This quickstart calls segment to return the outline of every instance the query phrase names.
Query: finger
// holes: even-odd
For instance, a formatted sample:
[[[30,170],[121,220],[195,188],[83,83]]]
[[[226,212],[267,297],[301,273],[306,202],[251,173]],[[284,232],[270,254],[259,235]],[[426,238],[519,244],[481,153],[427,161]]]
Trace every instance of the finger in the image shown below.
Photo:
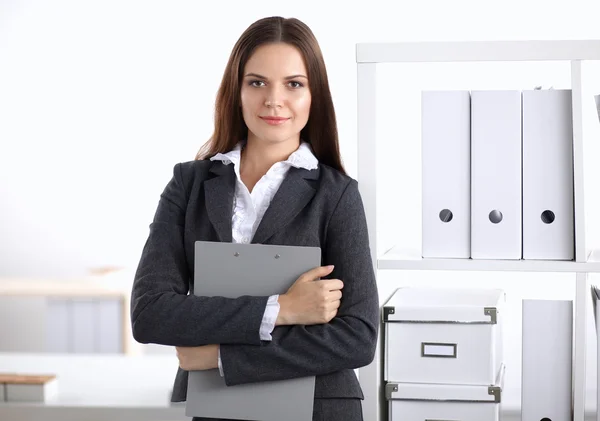
[[[333,264],[329,266],[322,266],[314,268],[302,274],[298,281],[303,282],[309,282],[327,275],[333,271],[334,267]]]
[[[342,292],[339,290],[333,290],[335,291],[330,291],[327,295],[327,300],[330,301],[337,301],[341,300],[342,296]]]
[[[337,311],[339,308],[341,304],[341,301],[339,300],[335,300],[333,301],[329,301],[331,302],[327,303],[327,310],[330,311]]]
[[[341,280],[337,279],[328,279],[324,280],[316,281],[322,284],[323,288],[329,291],[341,290],[344,286],[344,284]]]
[[[327,316],[327,320],[330,321],[337,315],[337,310],[335,310],[330,312],[329,312]]]

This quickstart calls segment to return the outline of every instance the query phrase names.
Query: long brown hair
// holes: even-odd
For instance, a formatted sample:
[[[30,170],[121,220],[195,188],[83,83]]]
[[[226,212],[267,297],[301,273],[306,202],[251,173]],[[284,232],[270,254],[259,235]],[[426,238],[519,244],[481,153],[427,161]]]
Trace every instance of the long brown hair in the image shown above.
[[[340,154],[336,118],[325,65],[320,47],[313,33],[307,25],[295,18],[267,17],[257,21],[247,28],[236,43],[232,51],[217,94],[214,117],[214,132],[210,139],[197,153],[196,159],[207,159],[219,153],[225,153],[233,149],[237,143],[247,138],[248,130],[241,113],[241,85],[245,66],[254,51],[263,44],[283,42],[296,47],[303,56],[308,72],[309,87],[312,99],[308,122],[300,134],[301,139],[309,143],[317,159],[321,162],[345,174]]]

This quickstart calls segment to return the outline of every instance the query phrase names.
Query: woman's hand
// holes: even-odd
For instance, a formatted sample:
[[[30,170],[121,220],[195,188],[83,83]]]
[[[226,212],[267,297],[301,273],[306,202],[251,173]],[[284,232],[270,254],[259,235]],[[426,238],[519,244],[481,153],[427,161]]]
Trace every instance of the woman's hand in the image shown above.
[[[179,360],[179,365],[181,369],[188,371],[208,370],[209,369],[218,368],[218,353],[219,345],[212,344],[210,345],[191,347],[176,347],[176,353]]]
[[[334,318],[340,305],[342,295],[343,281],[336,279],[318,280],[320,278],[329,274],[333,271],[333,266],[322,266],[311,270],[301,275],[289,289],[286,293],[279,296],[280,311],[275,325],[291,325],[295,324],[306,325],[322,324],[327,323]]]

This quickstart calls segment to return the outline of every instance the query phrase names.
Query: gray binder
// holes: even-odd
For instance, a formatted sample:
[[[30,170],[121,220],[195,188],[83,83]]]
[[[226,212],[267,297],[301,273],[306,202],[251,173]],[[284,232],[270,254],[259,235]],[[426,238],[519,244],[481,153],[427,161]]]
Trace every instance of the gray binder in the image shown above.
[[[219,296],[234,298],[244,295],[265,296],[284,293],[302,273],[321,265],[321,250],[317,247],[305,247],[251,244],[242,244],[196,241],[195,246],[194,294],[201,296]],[[212,417],[224,419],[273,421],[312,421],[315,380],[314,376],[278,381],[251,383],[227,387],[218,369],[202,371],[193,371],[189,373],[186,407],[186,417]]]

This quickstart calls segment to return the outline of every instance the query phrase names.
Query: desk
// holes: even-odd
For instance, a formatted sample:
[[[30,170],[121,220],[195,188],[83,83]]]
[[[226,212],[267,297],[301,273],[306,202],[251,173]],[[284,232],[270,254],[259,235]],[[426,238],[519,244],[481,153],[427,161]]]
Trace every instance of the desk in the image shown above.
[[[5,372],[38,373],[56,374],[58,381],[58,396],[56,400],[45,403],[0,403],[0,421],[80,421],[84,420],[105,421],[189,421],[185,414],[185,403],[170,404],[170,393],[178,364],[176,356],[75,355],[71,354],[24,354],[0,353],[0,371]]]
[[[7,421],[191,421],[185,414],[185,403],[170,404],[170,393],[178,364],[176,355],[153,356],[97,355],[65,354],[26,354],[0,353],[0,371],[42,374],[56,374],[58,378],[58,398],[54,401],[46,403],[0,403],[0,420]],[[501,421],[520,421],[520,394],[518,380],[519,373],[513,373],[503,391],[501,409]],[[596,382],[596,373],[591,372],[589,378],[590,385],[586,394],[586,421],[596,421],[596,388],[590,386]]]

